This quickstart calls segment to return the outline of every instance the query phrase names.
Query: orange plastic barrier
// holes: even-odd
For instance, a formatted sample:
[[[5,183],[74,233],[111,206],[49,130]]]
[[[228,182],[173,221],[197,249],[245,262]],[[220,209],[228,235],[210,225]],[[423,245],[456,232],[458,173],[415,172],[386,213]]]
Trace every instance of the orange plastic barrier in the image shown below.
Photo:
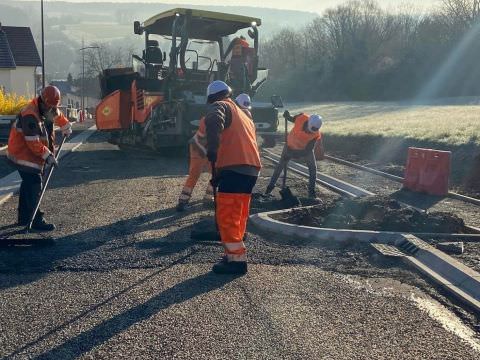
[[[414,148],[409,148],[407,162],[404,179],[404,187],[414,191],[427,193],[433,195],[443,196],[448,194],[451,165],[451,152],[428,149]]]

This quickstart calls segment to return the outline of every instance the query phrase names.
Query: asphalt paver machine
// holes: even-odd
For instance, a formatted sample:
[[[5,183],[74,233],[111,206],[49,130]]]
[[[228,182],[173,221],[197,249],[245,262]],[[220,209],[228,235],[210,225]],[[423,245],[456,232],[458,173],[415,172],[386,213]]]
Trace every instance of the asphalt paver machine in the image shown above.
[[[184,8],[176,8],[153,16],[143,23],[134,21],[134,33],[144,36],[145,46],[142,56],[132,55],[132,67],[106,69],[100,76],[102,95],[102,100],[96,109],[96,123],[98,130],[110,132],[112,143],[139,146],[144,146],[157,150],[170,147],[183,146],[196,130],[200,119],[206,111],[206,88],[212,80],[223,80],[232,87],[234,94],[247,93],[253,98],[259,88],[267,80],[268,70],[259,68],[258,52],[260,19],[232,14]],[[274,105],[265,103],[260,105],[254,103],[252,111],[258,134],[264,137],[266,143],[271,142],[278,127],[278,112]],[[243,32],[245,36],[238,35]]]

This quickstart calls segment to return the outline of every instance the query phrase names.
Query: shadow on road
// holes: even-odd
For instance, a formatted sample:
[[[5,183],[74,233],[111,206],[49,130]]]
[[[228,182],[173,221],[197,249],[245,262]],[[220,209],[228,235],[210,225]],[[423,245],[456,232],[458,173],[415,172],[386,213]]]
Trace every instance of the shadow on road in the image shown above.
[[[101,323],[89,330],[79,334],[60,345],[36,357],[38,359],[72,359],[82,355],[99,345],[107,341],[135,324],[148,319],[163,310],[173,305],[183,303],[201,295],[222,287],[236,278],[232,276],[219,276],[209,272],[182,282],[160,293],[144,303],[140,304]],[[83,317],[94,312],[103,306],[134,288],[144,284],[168,269],[164,268],[150,275],[114,295],[45,334],[34,341],[27,344],[16,350],[10,357],[27,351],[56,333],[66,328]],[[181,261],[186,260],[182,257]]]
[[[0,289],[8,288],[35,281],[51,272],[56,270],[85,271],[96,269],[105,270],[114,268],[145,267],[157,266],[162,267],[167,266],[185,253],[188,249],[196,244],[189,235],[193,225],[187,225],[188,221],[182,226],[182,220],[192,212],[177,213],[174,208],[169,208],[142,215],[103,226],[93,228],[55,239],[56,245],[39,250],[29,247],[0,248],[0,274],[29,275],[6,277],[0,284]],[[165,237],[155,237],[141,241],[134,235],[143,232],[155,231],[170,226],[176,226],[180,228],[171,232]],[[124,247],[129,253],[124,256],[120,253]],[[120,254],[119,261],[115,256]]]

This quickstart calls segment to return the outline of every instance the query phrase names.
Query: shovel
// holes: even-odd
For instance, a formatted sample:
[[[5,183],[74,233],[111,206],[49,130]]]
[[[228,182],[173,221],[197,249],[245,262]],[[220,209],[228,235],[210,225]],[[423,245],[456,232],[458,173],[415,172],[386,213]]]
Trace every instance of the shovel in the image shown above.
[[[299,199],[294,195],[290,189],[286,184],[287,180],[287,175],[288,165],[286,161],[283,170],[283,176],[282,189],[279,191],[282,201],[288,208],[297,206],[301,205]],[[281,97],[277,95],[272,95],[271,101],[274,106],[278,108],[283,108],[284,106],[283,101]],[[285,120],[284,134],[285,150],[285,156],[287,151],[288,131],[288,123],[286,118]]]
[[[218,228],[216,208],[217,190],[216,184],[214,183],[216,178],[216,171],[215,162],[211,162],[212,175],[211,182],[213,190],[214,204],[214,210],[215,230],[192,230],[191,235],[191,239],[199,241],[221,241],[220,234]]]
[[[30,238],[25,238],[0,238],[0,246],[25,245],[31,245],[40,242],[44,245],[47,243],[52,243],[54,238],[50,237]],[[49,182],[53,172],[54,167],[52,165],[48,170],[45,178],[45,182],[38,199],[33,213],[30,218],[29,222],[24,231],[25,234],[29,234],[32,228],[33,222],[38,211]],[[60,145],[57,152],[56,156],[56,160],[58,161],[61,150],[66,140],[66,137],[63,137]],[[13,233],[8,235],[14,235]]]

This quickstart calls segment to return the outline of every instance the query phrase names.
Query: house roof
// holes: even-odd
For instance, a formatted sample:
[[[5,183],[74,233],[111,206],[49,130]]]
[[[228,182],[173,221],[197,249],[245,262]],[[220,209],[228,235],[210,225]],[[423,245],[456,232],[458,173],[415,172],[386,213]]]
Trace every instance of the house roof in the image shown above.
[[[0,68],[15,68],[15,62],[9,44],[6,34],[4,32],[0,32]]]
[[[28,27],[2,26],[0,23],[0,68],[14,68],[17,66],[41,66],[41,60],[32,35],[30,28]]]
[[[51,85],[55,86],[60,90],[61,94],[73,93],[72,88],[72,87],[68,82],[67,80],[53,80],[49,82],[49,85]]]

